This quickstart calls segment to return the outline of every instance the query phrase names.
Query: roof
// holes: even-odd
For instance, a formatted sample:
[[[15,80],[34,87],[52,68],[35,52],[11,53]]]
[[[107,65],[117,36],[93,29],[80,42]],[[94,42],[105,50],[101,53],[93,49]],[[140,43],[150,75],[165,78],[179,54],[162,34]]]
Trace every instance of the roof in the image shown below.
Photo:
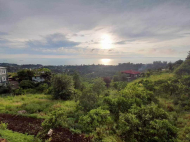
[[[6,67],[1,67],[0,65],[0,69],[6,69]]]
[[[131,70],[125,70],[127,71],[123,71],[120,73],[131,74],[135,74],[133,75],[138,74],[142,73],[137,71]]]

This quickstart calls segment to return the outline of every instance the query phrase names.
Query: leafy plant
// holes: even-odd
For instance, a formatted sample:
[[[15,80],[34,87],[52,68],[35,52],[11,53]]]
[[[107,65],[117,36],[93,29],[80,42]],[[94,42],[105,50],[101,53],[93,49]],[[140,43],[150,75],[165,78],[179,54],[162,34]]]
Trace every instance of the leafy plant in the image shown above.
[[[57,74],[59,75],[55,75],[52,79],[53,94],[52,94],[55,99],[59,99],[66,100],[70,99],[71,95],[73,94],[74,88],[74,83],[72,77],[65,74]]]
[[[5,123],[1,122],[0,125],[0,129],[2,130],[6,130],[7,129],[8,123]]]

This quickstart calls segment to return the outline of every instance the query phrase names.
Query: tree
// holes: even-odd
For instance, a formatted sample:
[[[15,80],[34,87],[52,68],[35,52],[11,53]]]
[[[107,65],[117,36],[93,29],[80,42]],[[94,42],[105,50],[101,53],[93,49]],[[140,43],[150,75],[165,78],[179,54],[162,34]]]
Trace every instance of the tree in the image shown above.
[[[19,80],[19,81],[26,80],[32,80],[33,75],[34,77],[34,72],[32,70],[26,69],[24,69],[17,72]]]
[[[108,77],[104,77],[103,79],[106,84],[107,89],[109,86],[110,88],[111,79]]]
[[[102,78],[98,78],[94,80],[93,89],[93,91],[97,93],[98,97],[99,97],[100,94],[105,90],[106,90],[106,85],[105,87],[106,84],[103,80]]]
[[[39,72],[40,76],[44,78],[46,82],[49,82],[51,79],[51,74],[52,76],[51,70],[50,70],[46,68],[41,68],[43,69],[39,69]]]
[[[190,58],[190,52],[189,50],[188,55],[186,59],[187,60],[189,60]]]
[[[175,73],[178,75],[190,75],[190,52],[189,52],[187,57],[185,61],[176,69]]]
[[[75,89],[81,89],[82,82],[81,79],[80,75],[76,72],[75,72],[73,76],[74,84]]]
[[[53,97],[56,99],[61,99],[66,100],[70,99],[70,98],[74,91],[74,84],[73,79],[72,77],[65,74],[59,74],[55,75],[52,79],[53,95]]]

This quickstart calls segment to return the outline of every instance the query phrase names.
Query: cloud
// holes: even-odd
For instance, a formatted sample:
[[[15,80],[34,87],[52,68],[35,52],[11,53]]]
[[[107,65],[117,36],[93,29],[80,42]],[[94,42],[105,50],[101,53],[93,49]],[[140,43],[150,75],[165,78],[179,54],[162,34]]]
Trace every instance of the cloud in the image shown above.
[[[65,37],[65,35],[58,33],[54,33],[56,34],[52,34],[44,37],[43,38],[42,40],[30,40],[26,42],[26,45],[31,48],[57,48],[63,47],[64,48],[72,48],[80,44],[79,42],[70,41],[69,39]]]
[[[169,57],[171,51],[173,56],[183,57],[190,48],[190,44],[189,40],[190,36],[190,1],[188,0],[157,0],[133,0],[129,1],[125,0],[98,0],[94,1],[84,0],[66,0],[62,1],[58,0],[42,0],[38,1],[24,0],[12,0],[6,1],[0,0],[0,45],[1,53],[8,57],[12,54],[17,54],[46,55],[52,57],[48,55],[57,56],[55,55],[81,56],[88,55],[89,58],[93,56],[94,57],[106,56],[110,57],[133,56],[143,55],[145,57],[149,57],[150,53],[156,57],[161,56]],[[111,49],[106,51],[101,49],[101,36],[106,34],[111,37],[113,45]],[[183,51],[183,54],[176,54]]]

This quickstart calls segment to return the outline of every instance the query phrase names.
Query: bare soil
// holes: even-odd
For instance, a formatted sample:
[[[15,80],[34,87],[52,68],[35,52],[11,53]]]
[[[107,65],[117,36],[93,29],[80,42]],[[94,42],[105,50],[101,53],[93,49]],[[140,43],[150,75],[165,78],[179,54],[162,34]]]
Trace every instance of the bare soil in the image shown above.
[[[18,115],[6,114],[0,114],[0,123],[1,121],[4,123],[8,123],[8,129],[14,131],[25,134],[35,135],[36,136],[42,129],[41,124],[43,121],[43,119],[40,119],[28,117]],[[91,140],[91,138],[86,138],[84,135],[80,134],[73,134],[69,129],[63,128],[57,128],[53,130],[53,133],[51,142],[90,142]]]

